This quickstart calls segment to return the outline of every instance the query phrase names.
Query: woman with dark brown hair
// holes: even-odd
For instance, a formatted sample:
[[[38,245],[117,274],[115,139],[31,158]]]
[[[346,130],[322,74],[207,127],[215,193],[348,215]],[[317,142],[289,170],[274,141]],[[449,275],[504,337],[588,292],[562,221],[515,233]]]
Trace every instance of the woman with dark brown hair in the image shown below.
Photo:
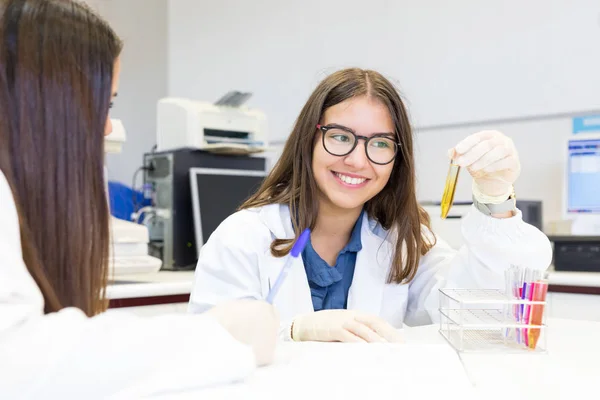
[[[101,314],[108,307],[105,295],[109,249],[109,213],[103,177],[104,135],[110,133],[109,108],[117,92],[122,44],[109,25],[83,4],[72,0],[0,0],[0,377],[0,398],[104,398],[131,387],[150,391],[202,386],[244,377],[258,364],[268,363],[272,359],[277,333],[278,320],[273,308],[264,302],[243,301],[225,304],[204,317],[185,315],[164,316],[147,319],[117,314]]]
[[[312,229],[310,239],[300,258],[296,258],[274,302],[282,318],[281,338],[296,340],[370,342],[398,340],[397,328],[407,325],[427,324],[437,320],[438,288],[503,288],[505,270],[514,264],[545,270],[551,262],[551,244],[544,234],[524,221],[515,204],[513,185],[521,171],[518,155],[512,141],[498,131],[483,131],[468,136],[449,151],[449,156],[473,175],[473,207],[461,224],[466,245],[457,252],[431,232],[429,218],[417,202],[412,130],[406,110],[398,92],[386,78],[374,71],[350,68],[333,73],[318,85],[300,113],[279,160],[258,191],[216,229],[202,249],[198,263],[189,308],[190,312],[202,312],[223,301],[238,298],[265,299],[284,264],[294,239],[306,228]]]

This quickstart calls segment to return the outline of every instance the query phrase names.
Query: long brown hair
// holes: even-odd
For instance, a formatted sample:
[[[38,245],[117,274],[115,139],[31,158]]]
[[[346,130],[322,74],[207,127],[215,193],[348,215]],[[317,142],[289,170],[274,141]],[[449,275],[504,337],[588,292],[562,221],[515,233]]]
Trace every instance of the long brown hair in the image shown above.
[[[416,273],[420,259],[435,243],[435,239],[424,233],[431,227],[428,215],[418,204],[416,197],[416,184],[412,132],[407,112],[398,92],[390,81],[375,71],[352,68],[332,73],[318,85],[301,111],[280,158],[257,192],[242,205],[240,209],[254,208],[272,204],[288,204],[291,215],[299,215],[291,220],[297,237],[304,228],[314,228],[318,210],[318,190],[311,167],[317,126],[327,109],[350,98],[366,95],[378,99],[388,108],[400,141],[400,150],[394,164],[390,179],[381,192],[367,202],[365,209],[369,216],[379,222],[383,228],[393,231],[397,238],[393,265],[387,281],[398,283],[412,280]],[[292,240],[275,239],[271,245],[271,253],[278,258],[285,255],[291,250]]]
[[[104,183],[104,131],[109,109],[114,64],[121,50],[121,42],[109,25],[82,3],[70,0],[0,0],[0,168],[7,178],[15,199],[19,216],[24,263],[43,293],[46,313],[70,306],[78,307],[90,316],[106,309],[105,291],[108,271],[109,213]]]

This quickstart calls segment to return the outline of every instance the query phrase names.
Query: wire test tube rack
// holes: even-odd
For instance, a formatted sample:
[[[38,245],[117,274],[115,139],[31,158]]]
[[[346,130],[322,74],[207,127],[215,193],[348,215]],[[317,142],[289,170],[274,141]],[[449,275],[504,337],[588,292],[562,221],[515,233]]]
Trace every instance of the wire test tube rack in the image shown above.
[[[546,315],[548,314],[547,301],[537,301],[516,299],[508,296],[501,290],[491,289],[439,289],[440,293],[439,307],[440,317],[440,324],[439,331],[452,347],[459,352],[539,353],[547,353],[547,334]]]

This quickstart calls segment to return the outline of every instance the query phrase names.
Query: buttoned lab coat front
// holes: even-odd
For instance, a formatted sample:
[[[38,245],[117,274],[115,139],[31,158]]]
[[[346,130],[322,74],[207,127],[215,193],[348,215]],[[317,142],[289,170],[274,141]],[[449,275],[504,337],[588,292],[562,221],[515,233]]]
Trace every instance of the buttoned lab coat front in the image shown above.
[[[381,316],[397,328],[402,327],[403,322],[410,326],[438,322],[439,288],[504,288],[504,271],[512,264],[543,270],[551,264],[552,252],[549,240],[540,230],[524,222],[520,210],[513,218],[499,219],[487,216],[473,207],[462,221],[462,232],[466,244],[459,250],[455,250],[439,237],[435,246],[422,258],[415,278],[408,284],[388,284],[386,280],[391,266],[395,238],[364,213],[361,234],[362,250],[358,252],[354,276],[348,299],[348,309],[358,310]],[[295,238],[287,205],[269,205],[255,209],[238,211],[226,219],[213,233],[207,242],[201,249],[189,305],[189,312],[202,312],[223,301],[236,298],[265,299],[286,261],[286,257],[276,258],[270,254],[270,243],[276,238]],[[287,276],[274,301],[282,321],[280,337],[289,340],[291,322],[295,316],[314,311],[308,282],[302,259],[298,257],[294,261]]]
[[[139,398],[143,394],[191,389],[244,378],[254,371],[256,364],[252,350],[236,340],[215,321],[207,316],[179,315],[144,318],[122,313],[106,313],[89,319],[81,310],[70,307],[54,313],[44,315],[44,301],[41,291],[25,266],[22,256],[19,222],[11,190],[4,176],[0,170],[0,399],[76,399]]]

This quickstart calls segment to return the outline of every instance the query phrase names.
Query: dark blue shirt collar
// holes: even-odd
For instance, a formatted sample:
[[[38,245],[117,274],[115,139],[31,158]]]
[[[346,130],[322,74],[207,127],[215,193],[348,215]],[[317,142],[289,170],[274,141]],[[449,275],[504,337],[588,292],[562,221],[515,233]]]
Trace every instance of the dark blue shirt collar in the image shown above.
[[[350,239],[347,245],[341,250],[340,254],[350,251],[351,252],[357,252],[362,249],[361,234],[362,223],[365,212],[364,206],[355,224],[351,233]],[[298,219],[298,210],[296,210],[296,222]],[[309,238],[308,244],[312,247],[311,243]]]
[[[312,245],[312,242],[309,240],[302,254],[307,274],[309,281],[313,282],[319,286],[326,287],[342,280],[344,271],[342,266],[337,265],[337,260],[335,266],[331,267],[317,254]],[[338,262],[340,256],[346,253],[352,252],[356,253],[362,249],[361,234],[362,221],[364,213],[363,209],[351,233],[350,239],[346,246],[342,249],[338,255]]]

